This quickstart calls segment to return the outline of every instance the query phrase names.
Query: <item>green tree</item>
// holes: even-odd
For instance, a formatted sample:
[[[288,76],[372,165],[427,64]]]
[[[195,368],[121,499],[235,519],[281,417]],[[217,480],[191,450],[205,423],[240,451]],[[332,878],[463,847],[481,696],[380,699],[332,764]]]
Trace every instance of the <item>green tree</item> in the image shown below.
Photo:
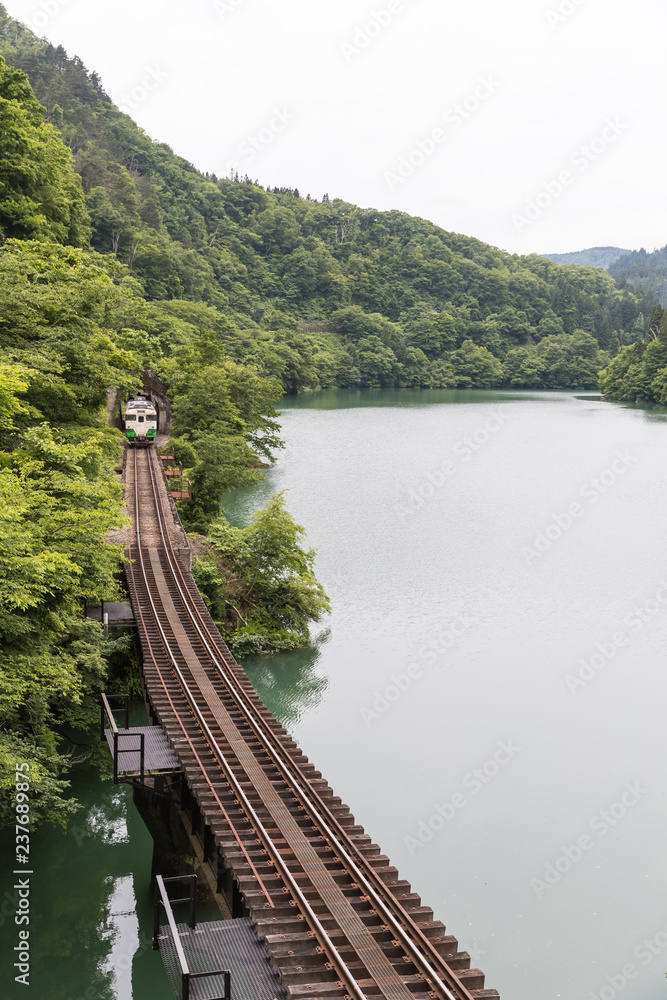
[[[88,243],[89,231],[80,180],[74,172],[71,155],[60,139],[56,130],[43,119],[44,110],[35,98],[25,73],[8,66],[4,58],[0,55],[0,235],[7,237],[50,239],[80,247]]]
[[[209,541],[212,551],[197,562],[194,571],[196,579],[210,606],[216,621],[237,655],[307,646],[310,642],[309,625],[330,610],[329,601],[314,574],[314,550],[304,550],[301,543],[305,533],[286,510],[284,491],[273,495],[265,508],[254,514],[247,528],[233,528],[221,514],[209,527]]]
[[[543,388],[543,379],[546,369],[546,365],[534,348],[520,347],[509,351],[503,363],[503,379],[506,384],[512,387],[525,388]]]
[[[281,395],[280,383],[260,377],[255,370],[243,367],[225,359],[216,365],[196,366],[174,378],[171,385],[173,404],[172,430],[175,436],[174,446],[177,454],[190,468],[189,474],[193,484],[193,502],[183,514],[190,526],[205,532],[207,523],[219,510],[221,497],[224,492],[255,481],[260,477],[259,456],[271,458],[275,449],[281,447],[274,403]]]
[[[374,388],[386,387],[395,385],[399,377],[399,369],[395,354],[390,348],[386,347],[380,338],[376,336],[369,336],[359,341],[357,345],[356,363],[360,376],[360,381],[363,386]]]
[[[107,675],[104,642],[100,625],[81,617],[83,601],[112,597],[117,591],[114,577],[120,567],[122,552],[106,544],[107,532],[120,524],[120,488],[113,477],[105,432],[89,433],[81,444],[64,443],[45,423],[25,430],[15,451],[3,453],[4,467],[0,471],[0,750],[0,788],[11,784],[17,754],[31,764],[31,788],[35,820],[65,821],[74,806],[65,796],[67,784],[60,776],[68,762],[58,754],[57,728],[65,724],[78,727],[90,725]],[[0,821],[8,819],[4,806]]]
[[[591,387],[597,385],[598,375],[609,356],[600,351],[596,340],[589,334],[582,330],[576,330],[573,335],[564,334],[547,336],[538,343],[536,352],[544,367],[542,378],[544,387],[556,389]]]
[[[446,311],[439,312],[433,309],[423,309],[415,307],[401,316],[401,321],[407,342],[411,347],[419,349],[429,358],[440,357],[446,351],[456,347],[456,330],[454,316]]]
[[[499,385],[502,378],[502,367],[500,363],[485,347],[477,346],[471,340],[466,340],[459,349],[452,354],[449,359],[453,367],[457,388],[485,388]]]

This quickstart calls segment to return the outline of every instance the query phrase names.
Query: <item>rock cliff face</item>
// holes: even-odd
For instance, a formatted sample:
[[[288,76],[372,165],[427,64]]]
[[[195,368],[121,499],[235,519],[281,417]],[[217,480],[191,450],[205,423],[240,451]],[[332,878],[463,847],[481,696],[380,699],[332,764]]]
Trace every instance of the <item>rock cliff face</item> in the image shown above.
[[[165,385],[152,370],[146,370],[143,374],[143,381],[142,385],[143,391],[151,396],[159,408],[158,435],[158,447],[160,447],[165,443],[170,429],[172,412]]]

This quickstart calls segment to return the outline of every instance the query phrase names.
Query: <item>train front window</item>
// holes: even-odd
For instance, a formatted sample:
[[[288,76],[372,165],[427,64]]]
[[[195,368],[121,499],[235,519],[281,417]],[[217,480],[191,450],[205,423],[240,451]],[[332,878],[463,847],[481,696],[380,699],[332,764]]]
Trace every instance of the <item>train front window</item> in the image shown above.
[[[138,417],[138,421],[140,422],[144,422],[145,420],[144,416],[142,415]]]

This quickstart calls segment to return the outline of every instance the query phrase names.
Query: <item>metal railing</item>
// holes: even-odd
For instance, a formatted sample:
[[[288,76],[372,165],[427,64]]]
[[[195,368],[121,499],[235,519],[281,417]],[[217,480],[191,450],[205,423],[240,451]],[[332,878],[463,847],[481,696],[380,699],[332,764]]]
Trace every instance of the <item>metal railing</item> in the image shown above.
[[[177,904],[188,903],[190,908],[188,925],[193,930],[196,925],[196,891],[197,875],[167,878],[157,875],[154,908],[153,949],[159,951],[160,921],[160,906],[165,909],[169,931],[173,941],[180,968],[181,980],[181,1000],[190,1000],[190,989],[192,981],[216,977],[224,977],[224,993],[221,997],[210,998],[210,1000],[231,1000],[231,972],[223,970],[195,973],[191,973],[175,920],[172,907]],[[188,896],[177,899],[169,899],[167,884],[175,882],[190,882],[190,891]]]
[[[109,695],[102,693],[100,701],[101,715],[100,738],[104,740],[105,732],[105,717],[109,722],[109,727],[114,731],[118,730],[115,720],[115,712],[123,711],[124,715],[124,729],[129,729],[129,694],[123,694]],[[119,708],[112,708],[110,702],[112,701],[122,701],[123,705]]]
[[[119,732],[113,711],[124,711],[124,724],[123,729],[129,730],[129,695],[107,695],[102,693],[100,702],[101,708],[101,739],[105,739],[105,721],[108,720],[113,738],[113,780],[114,784],[122,783],[124,779],[119,777],[120,772],[119,759],[122,754],[139,754],[139,766],[138,771],[142,786],[145,781],[145,734],[140,732],[135,733]],[[124,705],[119,709],[111,709],[110,700],[122,700]],[[124,746],[119,745],[120,737],[125,741],[138,740],[138,745]]]
[[[141,784],[145,783],[145,733],[120,733],[116,729],[113,734],[113,739],[114,749],[113,753],[114,765],[114,784],[120,783],[123,779],[119,778],[119,758],[121,754],[139,753],[140,761],[138,771]],[[129,746],[119,747],[119,740],[122,736],[123,741],[135,739],[139,740],[139,746]]]

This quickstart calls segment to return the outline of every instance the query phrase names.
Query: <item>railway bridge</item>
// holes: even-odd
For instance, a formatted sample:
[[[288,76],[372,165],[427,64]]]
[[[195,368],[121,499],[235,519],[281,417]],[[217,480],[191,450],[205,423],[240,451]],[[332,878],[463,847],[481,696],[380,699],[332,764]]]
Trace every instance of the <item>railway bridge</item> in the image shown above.
[[[125,474],[126,504],[132,519],[132,541],[127,551],[127,580],[143,652],[143,671],[147,696],[203,818],[207,835],[237,885],[254,934],[261,941],[286,997],[308,1000],[363,1000],[370,997],[392,1000],[488,1000],[500,996],[495,989],[485,989],[482,971],[470,968],[470,959],[395,869],[261,701],[221,637],[174,542],[176,527],[158,456],[152,448],[127,452]]]

